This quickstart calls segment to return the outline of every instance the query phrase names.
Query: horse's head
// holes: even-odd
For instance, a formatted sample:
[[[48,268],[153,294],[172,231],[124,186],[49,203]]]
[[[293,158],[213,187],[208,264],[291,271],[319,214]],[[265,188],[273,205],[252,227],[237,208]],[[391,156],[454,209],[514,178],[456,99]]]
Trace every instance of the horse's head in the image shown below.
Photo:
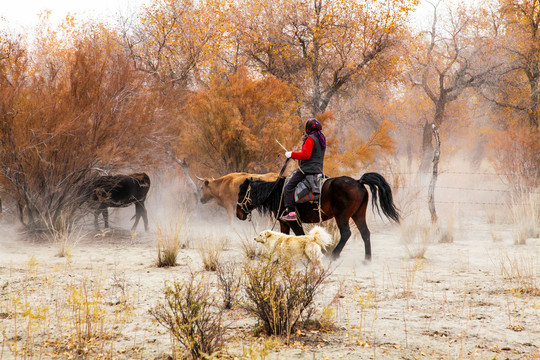
[[[236,208],[236,217],[241,220],[246,220],[251,213],[254,208],[251,198],[251,186],[252,180],[247,179],[239,186],[238,200]]]

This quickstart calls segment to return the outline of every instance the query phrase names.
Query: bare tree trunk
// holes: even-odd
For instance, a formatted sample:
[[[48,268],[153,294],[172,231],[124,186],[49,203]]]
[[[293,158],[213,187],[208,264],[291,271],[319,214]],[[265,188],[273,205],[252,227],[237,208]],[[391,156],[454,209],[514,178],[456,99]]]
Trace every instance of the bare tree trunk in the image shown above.
[[[436,212],[434,196],[435,187],[438,175],[438,166],[440,155],[440,141],[438,129],[436,125],[432,123],[432,128],[433,134],[435,138],[435,146],[432,165],[433,163],[432,177],[430,182],[428,194],[429,208],[431,215],[431,219],[432,223],[436,223],[438,218]]]
[[[432,130],[432,125],[426,120],[423,128],[422,147],[422,156],[421,161],[418,172],[422,177],[429,172],[429,164],[432,160],[433,156]]]
[[[197,201],[200,196],[198,187],[197,186],[192,179],[189,174],[189,167],[186,162],[181,160],[174,154],[172,150],[168,150],[167,153],[173,160],[181,166],[187,183],[189,184],[193,191],[196,201]]]

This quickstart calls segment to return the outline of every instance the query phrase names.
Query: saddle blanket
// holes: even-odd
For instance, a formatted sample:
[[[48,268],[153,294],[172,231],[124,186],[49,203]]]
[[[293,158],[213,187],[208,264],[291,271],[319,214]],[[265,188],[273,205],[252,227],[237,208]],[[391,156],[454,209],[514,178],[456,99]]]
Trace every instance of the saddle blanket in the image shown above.
[[[314,194],[310,185],[309,181],[305,179],[300,182],[297,186],[295,190],[295,194],[294,198],[296,203],[313,202],[317,202],[320,198],[320,194]],[[313,175],[315,179],[316,184],[321,191],[324,181],[328,178],[322,174],[316,174],[318,175]]]

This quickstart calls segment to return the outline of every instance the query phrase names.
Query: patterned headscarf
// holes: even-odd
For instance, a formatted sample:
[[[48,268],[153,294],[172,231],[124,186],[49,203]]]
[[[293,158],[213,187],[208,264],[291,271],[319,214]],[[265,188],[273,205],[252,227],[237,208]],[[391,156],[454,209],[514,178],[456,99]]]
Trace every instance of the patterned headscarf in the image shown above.
[[[318,138],[323,151],[326,149],[326,138],[322,132],[322,125],[314,118],[310,118],[306,123],[305,130],[308,135],[314,134],[312,135],[314,135]]]

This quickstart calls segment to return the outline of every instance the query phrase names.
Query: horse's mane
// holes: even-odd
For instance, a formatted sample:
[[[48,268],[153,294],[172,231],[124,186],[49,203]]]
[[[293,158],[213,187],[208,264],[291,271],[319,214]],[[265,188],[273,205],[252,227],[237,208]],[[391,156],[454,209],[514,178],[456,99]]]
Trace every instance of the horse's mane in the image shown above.
[[[243,198],[246,193],[248,184],[251,184],[250,196],[252,205],[263,215],[270,215],[275,214],[278,212],[280,205],[282,192],[285,180],[282,176],[275,181],[270,182],[259,180],[248,180],[241,185],[240,188],[239,197]]]

